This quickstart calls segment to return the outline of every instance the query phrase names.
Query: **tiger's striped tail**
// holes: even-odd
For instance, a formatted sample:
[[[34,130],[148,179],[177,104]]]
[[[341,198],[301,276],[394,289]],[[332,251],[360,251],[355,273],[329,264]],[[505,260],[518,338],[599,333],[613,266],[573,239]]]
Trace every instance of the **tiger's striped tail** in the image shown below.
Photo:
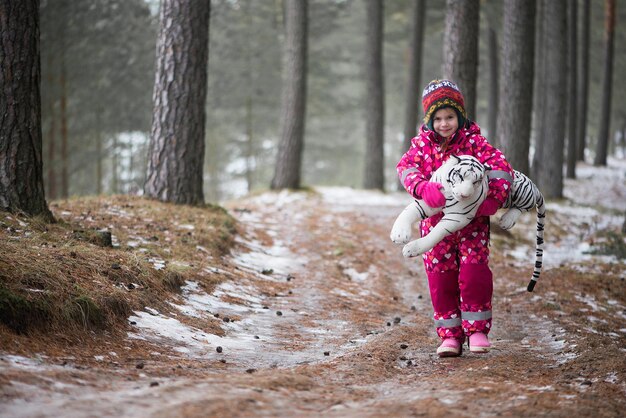
[[[541,273],[544,245],[544,235],[545,211],[546,213],[543,195],[537,189],[537,194],[538,196],[536,201],[537,217],[537,230],[536,253],[536,258],[534,270],[532,277],[527,287],[527,292],[532,292]]]

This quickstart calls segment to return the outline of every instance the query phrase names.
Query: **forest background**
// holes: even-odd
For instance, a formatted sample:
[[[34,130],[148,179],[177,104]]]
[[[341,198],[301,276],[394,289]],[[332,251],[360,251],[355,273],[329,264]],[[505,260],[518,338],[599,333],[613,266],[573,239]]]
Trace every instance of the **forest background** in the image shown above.
[[[46,198],[52,200],[71,195],[141,193],[145,181],[152,112],[159,2],[138,0],[42,0],[41,7],[42,120]],[[213,0],[210,17],[204,194],[207,201],[219,201],[270,187],[280,133],[282,51],[284,40],[283,2],[275,0],[253,1]],[[366,87],[365,74],[367,20],[365,2],[353,0],[337,1],[309,1],[308,82],[302,178],[303,185],[342,185],[362,188],[366,148]],[[411,0],[384,1],[384,152],[385,188],[396,188],[395,164],[405,150],[403,130],[410,40]],[[492,0],[480,1],[479,56],[475,118],[490,141],[497,143],[490,135],[490,99],[494,86],[489,52],[495,50],[490,42],[502,40],[503,2]],[[590,10],[589,82],[586,159],[593,160],[601,112],[605,15],[604,0],[592,0]],[[626,73],[626,27],[618,23],[626,19],[626,7],[616,9],[614,74],[609,136],[609,152],[623,152],[626,125],[626,94],[626,80],[618,75]],[[442,77],[445,8],[441,2],[426,1],[419,93],[427,81]],[[581,0],[578,10],[579,28],[584,14]],[[531,132],[531,145],[538,139],[536,125]]]

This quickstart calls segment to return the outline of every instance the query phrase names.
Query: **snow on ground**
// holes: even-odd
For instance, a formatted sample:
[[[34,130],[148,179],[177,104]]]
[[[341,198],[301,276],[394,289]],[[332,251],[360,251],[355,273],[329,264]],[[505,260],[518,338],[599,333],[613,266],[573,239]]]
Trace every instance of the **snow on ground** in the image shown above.
[[[217,315],[224,321],[222,325],[225,336],[213,335],[184,324],[174,316],[168,316],[148,307],[143,311],[136,311],[128,320],[134,324],[135,331],[129,333],[129,338],[140,339],[166,344],[175,350],[190,357],[203,357],[218,356],[217,348],[224,353],[218,357],[237,356],[240,360],[244,357],[251,359],[249,364],[257,363],[261,356],[272,352],[272,350],[259,350],[259,344],[272,344],[276,342],[273,332],[273,325],[277,318],[276,312],[268,310],[253,283],[244,284],[227,281],[218,285],[210,296],[196,282],[188,281],[182,288],[182,303],[170,303],[180,314],[195,318],[208,318]],[[279,280],[274,277],[298,271],[303,262],[279,242],[271,247],[264,247],[255,240],[245,240],[239,239],[240,243],[249,248],[251,252],[241,252],[233,256],[232,260],[237,268],[254,274],[256,279],[272,281]],[[300,356],[294,356],[293,362],[300,361]],[[236,321],[228,319],[230,317],[241,318]]]

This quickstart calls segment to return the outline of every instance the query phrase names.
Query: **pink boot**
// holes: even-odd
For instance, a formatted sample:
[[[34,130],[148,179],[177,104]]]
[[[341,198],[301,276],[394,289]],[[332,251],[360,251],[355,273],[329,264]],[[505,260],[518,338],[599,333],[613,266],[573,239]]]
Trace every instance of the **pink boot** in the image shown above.
[[[437,353],[439,357],[456,357],[462,355],[462,346],[459,340],[452,338],[446,338],[438,348]]]
[[[478,332],[475,332],[469,336],[469,343],[470,351],[474,353],[485,353],[489,351],[491,345],[486,334]]]

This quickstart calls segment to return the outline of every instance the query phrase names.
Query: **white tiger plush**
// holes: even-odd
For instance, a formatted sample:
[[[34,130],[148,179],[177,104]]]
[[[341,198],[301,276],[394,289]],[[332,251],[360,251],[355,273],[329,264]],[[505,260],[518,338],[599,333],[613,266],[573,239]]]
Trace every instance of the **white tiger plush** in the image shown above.
[[[475,216],[488,191],[489,170],[473,156],[451,156],[432,176],[431,181],[441,183],[446,201],[445,207],[432,208],[419,199],[407,206],[394,222],[390,237],[394,243],[405,244],[402,254],[406,257],[415,257],[431,249],[446,236],[459,230],[468,225]],[[522,173],[515,171],[514,181],[506,203],[503,207],[509,209],[500,220],[500,226],[504,229],[510,229],[524,210],[525,212],[537,207],[537,235],[536,260],[533,275],[527,290],[532,291],[541,271],[543,251],[543,238],[545,207],[542,195],[532,181]],[[412,230],[412,224],[443,211],[444,216],[432,230],[425,236],[410,242]]]

